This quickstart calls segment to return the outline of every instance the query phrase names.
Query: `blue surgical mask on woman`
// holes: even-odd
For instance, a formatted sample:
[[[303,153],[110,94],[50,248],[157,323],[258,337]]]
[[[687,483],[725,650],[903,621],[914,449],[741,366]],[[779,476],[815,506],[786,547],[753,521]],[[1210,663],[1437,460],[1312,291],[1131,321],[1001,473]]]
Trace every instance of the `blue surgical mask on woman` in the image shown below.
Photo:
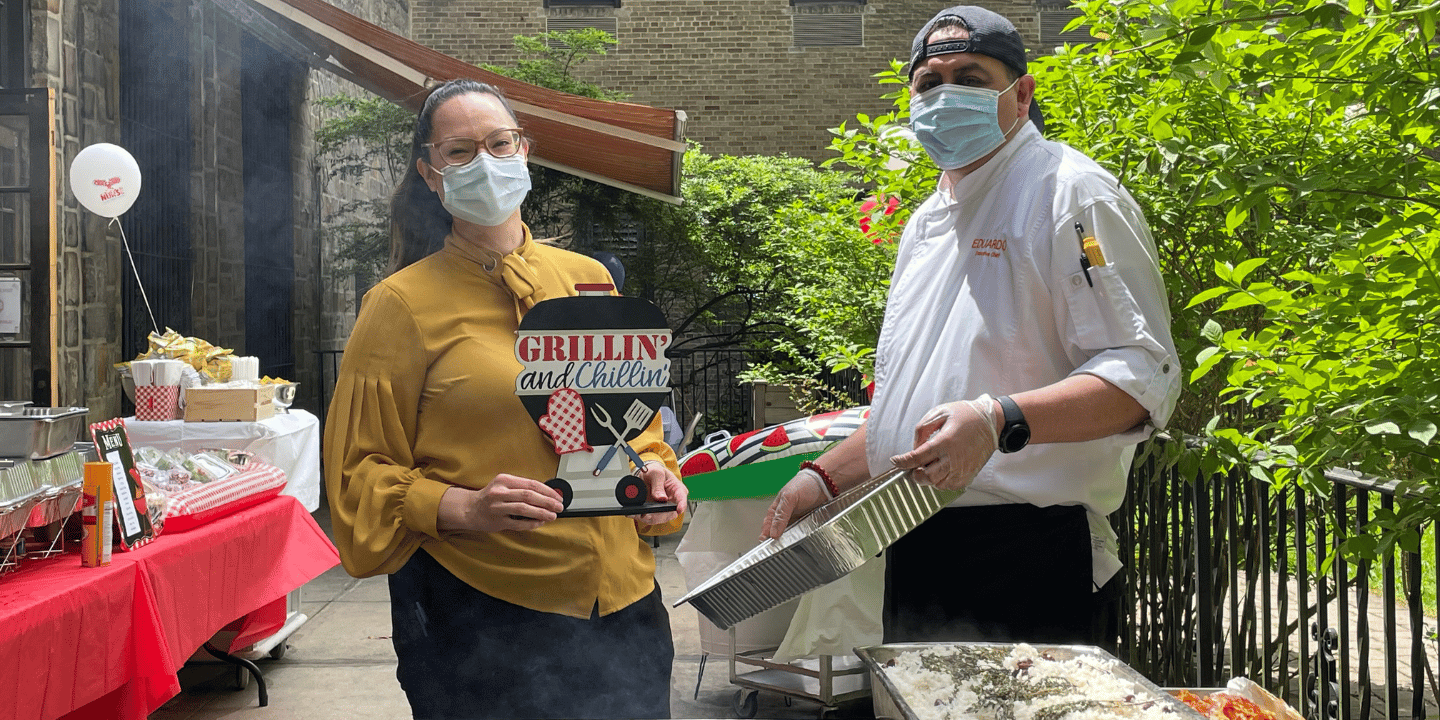
[[[497,226],[505,222],[521,204],[531,188],[530,176],[524,156],[519,154],[503,158],[496,158],[485,152],[479,152],[471,162],[462,166],[449,166],[439,170],[443,178],[443,207],[455,217],[483,226]]]
[[[1000,128],[997,116],[999,97],[1015,86],[1018,79],[1003,91],[950,84],[943,84],[913,96],[910,103],[911,127],[919,142],[940,169],[949,170],[964,167],[987,155],[1003,144],[1009,131]],[[1011,128],[1022,119],[1017,117]]]

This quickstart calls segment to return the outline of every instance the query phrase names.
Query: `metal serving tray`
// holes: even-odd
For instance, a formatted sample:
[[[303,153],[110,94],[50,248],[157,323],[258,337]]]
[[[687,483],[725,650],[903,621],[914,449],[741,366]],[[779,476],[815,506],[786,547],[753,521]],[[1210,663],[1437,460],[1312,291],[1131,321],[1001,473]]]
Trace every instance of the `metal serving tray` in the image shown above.
[[[0,457],[38,459],[50,457],[69,450],[78,438],[88,409],[83,407],[61,407],[57,408],[23,407],[17,414],[0,414]]]
[[[885,671],[885,664],[903,653],[938,647],[997,647],[1008,653],[1016,647],[1013,643],[961,642],[889,644],[855,648],[856,654],[870,670],[875,717],[891,720],[921,720],[900,692],[896,685]],[[1037,651],[1049,654],[1058,660],[1067,660],[1085,655],[1100,660],[1113,661],[1115,676],[1135,684],[1135,695],[1168,707],[1178,715],[1177,720],[1200,720],[1203,716],[1103,649],[1094,646],[1074,645],[1033,645]],[[1124,712],[1115,712],[1115,718],[1125,718]],[[983,716],[977,715],[975,720],[983,720]]]
[[[856,569],[959,496],[961,491],[945,491],[911,482],[906,471],[892,470],[848,491],[820,507],[789,527],[778,540],[766,540],[677,601],[674,606],[689,602],[721,630],[836,580]]]

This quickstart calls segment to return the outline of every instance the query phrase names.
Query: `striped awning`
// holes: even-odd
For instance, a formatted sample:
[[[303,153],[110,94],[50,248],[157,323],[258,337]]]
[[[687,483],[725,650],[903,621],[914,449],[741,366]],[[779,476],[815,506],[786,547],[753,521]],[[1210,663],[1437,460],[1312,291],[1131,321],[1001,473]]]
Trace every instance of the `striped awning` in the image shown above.
[[[530,162],[602,183],[679,204],[685,118],[683,111],[587,98],[551,90],[492,73],[409,40],[318,0],[213,0],[231,12],[260,38],[293,55],[303,46],[304,60],[313,67],[333,72],[382,97],[418,112],[430,85],[463,76],[497,86],[505,93],[527,134],[535,140]]]

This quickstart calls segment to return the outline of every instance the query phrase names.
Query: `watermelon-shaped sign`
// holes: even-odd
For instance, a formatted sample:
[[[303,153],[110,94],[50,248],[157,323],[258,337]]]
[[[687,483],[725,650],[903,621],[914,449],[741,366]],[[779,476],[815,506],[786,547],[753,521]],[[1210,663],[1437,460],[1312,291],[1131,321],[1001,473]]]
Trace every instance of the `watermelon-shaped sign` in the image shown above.
[[[628,443],[648,427],[669,391],[670,362],[666,355],[672,339],[662,311],[644,299],[611,295],[609,284],[576,284],[578,295],[540,301],[521,319],[514,353],[524,367],[516,379],[516,393],[533,419],[552,442],[561,457],[557,477],[546,483],[559,490],[567,506],[561,517],[648,513],[676,508],[673,504],[651,503],[638,472],[643,463]]]

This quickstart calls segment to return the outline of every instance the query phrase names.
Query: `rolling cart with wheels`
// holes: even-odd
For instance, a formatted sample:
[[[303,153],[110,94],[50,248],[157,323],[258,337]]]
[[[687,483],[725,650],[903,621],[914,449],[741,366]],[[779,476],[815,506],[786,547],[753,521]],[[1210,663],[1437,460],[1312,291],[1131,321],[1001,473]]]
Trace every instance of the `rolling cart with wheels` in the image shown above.
[[[223,662],[234,666],[233,687],[240,692],[247,689],[253,676],[259,687],[259,707],[268,706],[268,694],[262,670],[256,663],[263,659],[282,660],[288,651],[287,639],[308,621],[308,616],[300,611],[302,600],[302,588],[296,588],[286,595],[286,616],[284,624],[274,633],[232,654],[219,649],[228,646],[235,636],[234,631],[223,630],[215,635],[191,656],[187,663]]]

